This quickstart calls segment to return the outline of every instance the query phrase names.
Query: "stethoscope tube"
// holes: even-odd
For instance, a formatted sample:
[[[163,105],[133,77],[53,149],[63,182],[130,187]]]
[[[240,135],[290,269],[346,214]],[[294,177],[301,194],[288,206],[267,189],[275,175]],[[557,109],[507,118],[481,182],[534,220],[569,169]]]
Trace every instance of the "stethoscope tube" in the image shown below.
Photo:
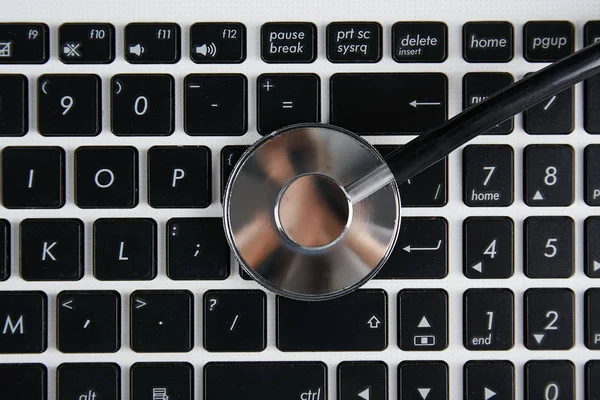
[[[385,159],[389,168],[377,168],[346,187],[353,204],[357,203],[388,184],[394,179],[400,185],[418,173],[445,157],[454,150],[475,137],[536,104],[600,72],[600,42],[585,48],[524,78],[500,91],[479,104],[475,105],[454,117],[439,127],[423,134],[389,154]]]

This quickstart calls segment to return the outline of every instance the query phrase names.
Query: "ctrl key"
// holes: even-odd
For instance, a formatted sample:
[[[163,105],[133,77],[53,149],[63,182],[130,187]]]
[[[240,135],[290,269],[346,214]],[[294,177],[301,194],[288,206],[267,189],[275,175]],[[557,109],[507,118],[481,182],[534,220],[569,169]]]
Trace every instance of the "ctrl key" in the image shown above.
[[[294,400],[327,400],[327,366],[321,362],[212,362],[205,365],[204,370],[204,400],[233,400],[246,399],[279,400],[285,399]]]

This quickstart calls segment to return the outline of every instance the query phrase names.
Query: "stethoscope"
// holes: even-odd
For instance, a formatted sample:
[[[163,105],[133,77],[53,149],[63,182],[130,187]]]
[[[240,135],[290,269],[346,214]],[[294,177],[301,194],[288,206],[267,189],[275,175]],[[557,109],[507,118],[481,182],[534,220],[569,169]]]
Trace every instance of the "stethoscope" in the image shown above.
[[[223,207],[225,233],[231,249],[243,269],[265,287],[280,295],[301,300],[324,300],[338,297],[351,292],[372,278],[386,262],[396,242],[401,222],[401,204],[398,186],[473,138],[511,117],[593,75],[600,72],[600,43],[583,49],[507,87],[495,95],[455,116],[439,127],[423,134],[389,154],[385,159],[368,143],[358,135],[341,128],[325,124],[304,124],[287,127],[262,138],[246,151],[235,166],[227,183]]]

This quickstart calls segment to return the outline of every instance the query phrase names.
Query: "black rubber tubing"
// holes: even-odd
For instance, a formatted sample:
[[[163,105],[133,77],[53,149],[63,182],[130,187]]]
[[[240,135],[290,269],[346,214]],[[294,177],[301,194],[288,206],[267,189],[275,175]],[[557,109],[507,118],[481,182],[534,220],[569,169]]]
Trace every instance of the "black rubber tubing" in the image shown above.
[[[520,80],[498,92],[484,101],[467,109],[449,120],[439,127],[422,134],[405,145],[401,146],[385,158],[398,184],[403,183],[424,169],[447,156],[452,151],[477,136],[532,106],[600,72],[600,42],[587,47]]]

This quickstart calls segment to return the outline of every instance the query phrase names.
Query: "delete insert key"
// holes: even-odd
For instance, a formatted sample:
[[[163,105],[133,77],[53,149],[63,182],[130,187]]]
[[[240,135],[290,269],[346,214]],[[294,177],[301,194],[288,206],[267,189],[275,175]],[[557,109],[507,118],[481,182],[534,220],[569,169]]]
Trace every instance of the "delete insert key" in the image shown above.
[[[441,22],[398,22],[392,26],[392,55],[395,62],[404,63],[424,62],[431,63],[440,63],[445,61],[447,57],[447,26]]]
[[[317,40],[316,27],[313,23],[303,22],[286,23],[274,22],[264,24],[261,29],[261,53],[263,61],[267,63],[310,63],[314,62],[316,58]]]

